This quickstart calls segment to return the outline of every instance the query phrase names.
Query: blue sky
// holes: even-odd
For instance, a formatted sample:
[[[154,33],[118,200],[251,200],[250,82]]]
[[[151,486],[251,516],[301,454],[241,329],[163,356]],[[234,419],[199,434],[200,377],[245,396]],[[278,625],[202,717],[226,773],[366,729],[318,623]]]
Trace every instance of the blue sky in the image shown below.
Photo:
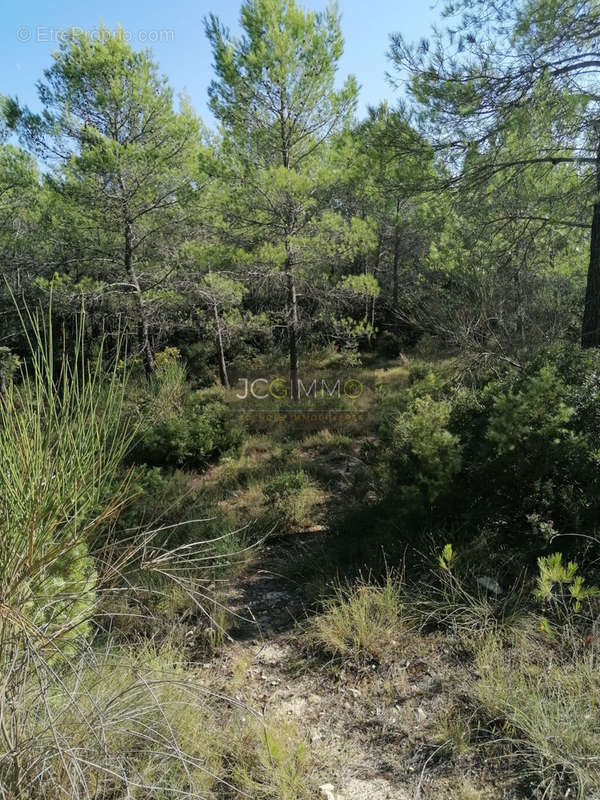
[[[49,64],[61,31],[71,26],[94,30],[101,20],[110,29],[122,24],[134,47],[151,47],[157,60],[176,92],[187,91],[196,110],[209,125],[214,124],[207,108],[207,86],[212,76],[211,55],[203,30],[202,18],[212,10],[235,32],[237,25],[241,0],[83,0],[0,0],[2,26],[0,36],[0,94],[17,95],[21,101],[37,108],[35,83]],[[393,105],[398,95],[386,82],[385,73],[389,66],[386,54],[390,33],[399,31],[412,40],[429,34],[431,24],[440,18],[440,3],[433,7],[432,0],[338,0],[346,46],[340,69],[340,77],[352,72],[361,84],[360,115],[364,114],[366,107],[387,98]],[[328,0],[303,0],[302,4],[313,9],[322,9]]]

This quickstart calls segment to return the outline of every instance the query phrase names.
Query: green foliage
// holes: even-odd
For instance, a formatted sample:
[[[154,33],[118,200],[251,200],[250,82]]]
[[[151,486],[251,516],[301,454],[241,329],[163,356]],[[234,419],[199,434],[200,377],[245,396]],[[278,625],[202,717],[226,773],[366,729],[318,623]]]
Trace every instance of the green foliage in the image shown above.
[[[579,567],[575,562],[568,562],[565,566],[561,552],[538,558],[538,570],[537,585],[534,595],[542,607],[545,616],[541,620],[540,626],[549,640],[555,640],[560,629],[560,644],[570,646],[573,650],[578,651],[577,642],[583,641],[583,630],[595,629],[594,621],[595,613],[590,601],[600,595],[600,589],[595,586],[586,586],[583,576],[577,574]]]
[[[319,508],[322,504],[323,494],[308,474],[301,469],[293,471],[283,471],[278,474],[264,486],[263,492],[269,506],[275,513],[276,519],[289,528],[315,523],[315,517],[319,518]]]
[[[15,124],[23,139],[43,158],[60,162],[47,181],[50,195],[45,209],[52,234],[54,257],[48,260],[60,264],[67,262],[68,280],[63,286],[65,302],[70,291],[70,308],[81,291],[89,296],[91,307],[105,315],[110,308],[136,332],[147,373],[153,371],[151,332],[161,328],[159,311],[182,303],[174,285],[164,286],[163,263],[173,259],[173,232],[182,230],[201,179],[197,156],[200,145],[200,123],[184,101],[179,112],[173,108],[173,93],[149,53],[133,51],[122,29],[112,32],[102,25],[95,34],[74,28],[66,32],[53,56],[53,63],[37,86],[43,111],[40,115],[23,108],[17,110]]]
[[[218,455],[238,447],[242,440],[243,432],[231,408],[225,401],[223,393],[218,388],[192,391],[186,383],[185,373],[178,362],[169,362],[159,367],[141,404],[142,420],[137,438],[130,457],[133,461],[151,466],[191,467],[204,468]]]
[[[491,736],[502,748],[501,752],[519,759],[521,775],[525,769],[534,779],[538,790],[547,798],[577,797],[581,799],[594,796],[600,787],[600,774],[596,756],[599,743],[598,714],[600,710],[600,688],[597,670],[583,661],[557,662],[553,651],[540,651],[530,635],[526,644],[511,646],[495,636],[489,638],[479,650],[476,663],[478,677],[473,686],[474,698],[478,704],[478,716],[486,724]]]
[[[377,466],[381,492],[391,495],[400,487],[403,508],[410,497],[413,508],[423,501],[434,505],[441,519],[462,520],[473,534],[487,524],[510,538],[539,555],[539,548],[563,529],[584,533],[594,525],[598,507],[595,497],[600,480],[596,415],[593,407],[595,359],[570,352],[548,364],[546,354],[519,372],[507,371],[504,375],[482,374],[478,389],[457,388],[438,371],[418,363],[411,367],[408,390],[394,398],[383,392],[378,395],[378,412],[386,456]],[[461,497],[460,510],[452,502],[451,497]]]
[[[494,631],[511,629],[516,626],[527,608],[522,577],[503,587],[489,574],[482,575],[483,569],[477,554],[468,550],[457,551],[450,543],[446,543],[437,557],[435,567],[411,588],[414,612],[422,628],[428,628],[433,625],[461,636],[466,635],[471,642],[482,638]]]
[[[494,409],[489,420],[487,437],[494,445],[499,455],[518,450],[527,450],[529,456],[536,457],[542,454],[544,458],[552,457],[553,449],[564,448],[568,439],[574,436],[568,425],[576,410],[564,403],[567,390],[564,383],[550,367],[543,367],[539,373],[530,377],[515,395],[511,392],[501,394],[494,402]]]
[[[416,398],[410,408],[395,418],[391,436],[391,463],[395,480],[401,488],[403,501],[414,504],[424,503],[429,506],[450,489],[453,480],[461,468],[461,449],[459,437],[451,432],[448,427],[452,405],[446,401],[437,401],[427,395],[421,398]]]
[[[267,497],[271,500],[276,501],[298,492],[307,485],[308,477],[306,473],[302,470],[298,470],[293,472],[284,472],[280,474],[267,485],[264,490]]]
[[[401,343],[398,337],[390,331],[385,331],[378,335],[376,341],[377,350],[384,356],[388,358],[396,358],[399,356],[401,349]]]
[[[109,652],[85,652],[62,677],[48,674],[43,692],[27,691],[27,703],[22,709],[23,733],[27,743],[9,751],[4,740],[0,740],[0,781],[3,792],[56,800],[66,787],[75,784],[78,797],[89,798],[100,793],[161,799],[175,795],[182,798],[225,798],[233,793],[274,800],[310,800],[314,797],[313,756],[308,742],[290,720],[274,719],[267,724],[259,714],[217,701],[217,690],[201,685],[197,676],[183,665],[180,653],[170,642],[159,648],[149,644],[123,647]]]
[[[408,379],[410,385],[417,384],[421,384],[426,381],[429,382],[436,376],[433,370],[427,363],[418,362],[410,365]]]
[[[442,569],[448,571],[452,569],[453,564],[455,555],[451,544],[447,543],[444,547],[440,556],[439,557],[439,564]]]
[[[332,7],[323,12],[306,12],[292,0],[283,3],[278,0],[259,0],[243,3],[241,13],[243,36],[232,40],[217,18],[212,14],[206,21],[206,32],[213,50],[217,78],[211,84],[209,90],[213,112],[227,127],[238,142],[248,144],[265,164],[280,160],[282,133],[274,122],[283,124],[283,139],[287,144],[290,167],[294,169],[311,151],[314,141],[322,139],[327,130],[343,120],[354,104],[357,91],[355,81],[350,78],[340,91],[334,91],[334,80],[337,63],[342,54],[343,44],[337,13]],[[279,118],[280,100],[283,104],[284,114]]]

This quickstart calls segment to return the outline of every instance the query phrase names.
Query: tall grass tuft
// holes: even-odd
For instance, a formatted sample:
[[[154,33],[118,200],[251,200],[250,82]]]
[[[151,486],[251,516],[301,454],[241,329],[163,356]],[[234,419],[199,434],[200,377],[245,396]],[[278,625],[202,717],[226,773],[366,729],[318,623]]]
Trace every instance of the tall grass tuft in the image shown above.
[[[85,631],[85,625],[94,606],[99,575],[89,552],[89,542],[119,511],[126,498],[127,486],[114,483],[133,432],[120,423],[125,383],[115,365],[106,370],[102,345],[93,361],[87,358],[83,346],[83,324],[75,335],[72,358],[64,355],[57,369],[51,323],[45,328],[29,317],[28,335],[31,352],[18,382],[11,383],[0,402],[0,610],[2,654],[10,643],[22,638],[38,650],[53,651]]]
[[[385,583],[377,585],[360,580],[354,585],[336,585],[334,595],[324,600],[322,613],[313,617],[308,626],[308,644],[336,659],[359,666],[372,661],[383,663],[392,658],[401,643],[404,634],[411,629],[412,624],[402,600],[401,577],[388,572]]]

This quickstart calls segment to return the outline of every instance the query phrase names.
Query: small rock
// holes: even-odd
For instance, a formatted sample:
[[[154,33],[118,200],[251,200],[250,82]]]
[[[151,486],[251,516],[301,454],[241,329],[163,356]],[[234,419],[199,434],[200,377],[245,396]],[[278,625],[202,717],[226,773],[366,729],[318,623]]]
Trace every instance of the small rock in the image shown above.
[[[488,591],[497,596],[502,595],[502,589],[498,582],[489,576],[482,576],[477,579],[477,583]]]
[[[321,795],[326,800],[337,800],[336,796],[334,792],[334,788],[333,784],[327,783],[319,787]]]
[[[325,800],[345,800],[345,797],[335,792],[335,788],[333,784],[327,783],[320,786],[321,797]]]
[[[420,707],[418,707],[415,713],[416,713],[417,720],[417,724],[420,724],[424,722],[427,717],[427,715],[424,710]]]

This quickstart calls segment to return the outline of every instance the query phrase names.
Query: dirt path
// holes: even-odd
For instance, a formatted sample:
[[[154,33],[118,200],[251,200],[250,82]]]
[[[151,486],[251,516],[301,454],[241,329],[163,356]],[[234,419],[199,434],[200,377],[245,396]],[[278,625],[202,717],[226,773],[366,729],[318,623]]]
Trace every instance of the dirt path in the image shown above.
[[[286,716],[307,733],[317,757],[318,797],[327,800],[422,800],[497,797],[501,795],[463,793],[461,783],[473,765],[455,760],[452,767],[435,758],[440,749],[439,726],[466,679],[465,671],[442,636],[417,633],[398,644],[397,660],[384,667],[373,664],[358,670],[317,660],[302,649],[302,626],[307,616],[303,601],[303,588],[287,575],[294,575],[293,564],[313,539],[327,535],[326,529],[275,538],[263,546],[232,584],[225,601],[233,617],[231,640],[217,658],[225,692],[234,687],[237,698],[264,715],[267,724]],[[331,477],[328,482],[332,507],[342,507],[352,482],[352,474],[362,466],[357,453],[327,459]],[[284,562],[286,575],[280,574]]]
[[[271,566],[280,562],[283,547],[288,557],[293,557],[294,545],[290,542],[265,547],[258,559],[232,588],[228,603],[235,620],[231,635],[233,639],[220,657],[223,674],[239,681],[240,664],[243,670],[243,698],[268,721],[283,715],[293,719],[307,732],[314,749],[324,763],[318,774],[320,796],[326,800],[407,800],[414,797],[418,780],[418,760],[413,764],[399,760],[398,742],[407,738],[406,731],[395,730],[399,709],[392,686],[405,685],[403,664],[397,675],[348,674],[332,669],[331,665],[313,662],[303,656],[298,645],[298,631],[305,614],[299,592],[291,581],[272,571]],[[414,729],[422,722],[423,711],[405,698],[405,713]],[[432,676],[424,676],[419,685],[412,687],[420,697]]]

